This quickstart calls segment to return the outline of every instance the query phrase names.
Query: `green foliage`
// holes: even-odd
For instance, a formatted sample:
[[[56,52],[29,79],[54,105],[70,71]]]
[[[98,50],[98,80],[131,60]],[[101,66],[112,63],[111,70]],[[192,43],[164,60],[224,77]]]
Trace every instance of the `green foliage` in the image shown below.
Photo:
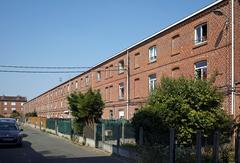
[[[0,118],[4,118],[6,116],[4,116],[0,114]]]
[[[20,113],[15,110],[11,113],[10,118],[17,118],[21,117]]]
[[[25,114],[25,117],[37,117],[37,112],[35,110],[34,112],[30,112]]]
[[[231,130],[233,122],[229,116],[221,109],[221,105],[223,100],[223,95],[217,88],[213,86],[212,82],[204,80],[198,80],[186,79],[182,77],[178,79],[162,78],[161,82],[157,89],[153,92],[149,99],[147,106],[140,111],[136,113],[134,117],[132,122],[136,130],[141,126],[144,128],[144,131],[151,132],[155,135],[168,132],[165,129],[171,128],[175,128],[177,133],[176,137],[178,142],[184,144],[188,143],[192,143],[195,134],[197,130],[201,130],[205,137],[212,134],[216,130],[218,130],[226,136],[222,141],[226,141],[228,136],[231,134]],[[153,139],[148,137],[149,140]]]
[[[76,92],[73,93],[68,97],[68,101],[71,112],[72,110],[72,115],[74,116],[76,120],[75,121],[80,123],[81,122],[85,123],[83,124],[93,125],[93,123],[98,122],[98,121],[101,117],[103,108],[104,108],[104,103],[99,92],[100,91],[94,91],[91,89],[89,89],[86,93]]]
[[[73,124],[73,131],[75,135],[82,135],[83,133],[84,123],[76,119],[74,119]]]

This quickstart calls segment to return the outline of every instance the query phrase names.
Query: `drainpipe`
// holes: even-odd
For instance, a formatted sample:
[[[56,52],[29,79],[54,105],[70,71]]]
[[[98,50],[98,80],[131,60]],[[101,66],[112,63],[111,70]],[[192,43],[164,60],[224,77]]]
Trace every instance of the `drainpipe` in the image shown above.
[[[234,35],[235,37],[234,31],[235,27],[234,29],[234,0],[231,0],[231,13],[232,21],[231,19],[232,29],[232,47],[231,52],[232,50],[231,60],[232,64],[231,71],[232,76],[231,77],[231,97],[232,103],[231,108],[231,112],[233,115],[235,119],[235,84],[234,82],[235,78],[234,79],[235,72],[234,74],[235,69],[234,71],[235,66],[234,62],[235,50],[235,44],[234,37],[235,39]]]
[[[126,68],[127,72],[127,114],[126,118],[128,121],[129,117],[129,109],[130,95],[130,62],[129,55],[129,51],[127,48],[126,52],[127,50],[127,70]]]

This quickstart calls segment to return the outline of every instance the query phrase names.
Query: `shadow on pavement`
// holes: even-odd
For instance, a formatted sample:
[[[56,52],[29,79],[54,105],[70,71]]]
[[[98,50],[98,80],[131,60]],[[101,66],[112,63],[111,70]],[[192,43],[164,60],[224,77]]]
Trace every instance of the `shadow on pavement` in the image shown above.
[[[67,157],[63,155],[57,156],[44,156],[44,154],[49,154],[50,152],[49,151],[45,151],[37,152],[31,147],[31,143],[27,141],[23,141],[23,145],[22,147],[8,146],[1,146],[0,149],[0,163],[50,163],[123,163],[128,161],[119,160],[121,159],[110,157],[112,156],[90,157],[70,158],[67,158]]]

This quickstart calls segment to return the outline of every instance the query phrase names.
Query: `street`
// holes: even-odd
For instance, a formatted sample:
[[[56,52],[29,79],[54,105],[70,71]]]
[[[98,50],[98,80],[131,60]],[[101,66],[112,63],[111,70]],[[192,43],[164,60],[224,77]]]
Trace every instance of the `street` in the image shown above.
[[[101,162],[108,163],[125,163],[129,162],[122,158],[114,156],[96,149],[77,145],[73,144],[62,138],[57,137],[40,131],[36,129],[28,128],[30,127],[25,127],[24,130],[23,146],[19,148],[20,147],[0,147],[0,163],[43,163],[48,162],[55,163],[73,163],[77,162],[90,163],[103,163]]]

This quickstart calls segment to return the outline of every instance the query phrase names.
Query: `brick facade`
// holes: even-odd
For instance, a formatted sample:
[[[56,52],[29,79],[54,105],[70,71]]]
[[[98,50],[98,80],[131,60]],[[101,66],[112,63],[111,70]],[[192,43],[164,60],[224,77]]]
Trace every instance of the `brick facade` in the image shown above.
[[[226,27],[226,17],[217,15],[212,12],[219,8],[231,21],[231,8],[228,0],[219,0],[188,17],[142,41],[126,49],[109,59],[101,63],[89,70],[61,84],[33,99],[24,105],[26,112],[37,111],[39,116],[50,117],[69,117],[68,107],[66,98],[71,92],[78,91],[85,91],[90,88],[100,91],[103,98],[106,104],[102,117],[105,119],[112,118],[118,119],[122,116],[127,119],[131,118],[136,110],[144,105],[149,95],[149,77],[155,76],[158,83],[162,76],[178,77],[183,76],[193,78],[195,73],[195,64],[201,61],[207,61],[207,78],[210,78],[217,70],[218,74],[215,84],[225,92],[226,96],[223,107],[227,112],[231,113],[231,96],[229,90],[231,83],[231,30],[232,26],[230,22]],[[239,1],[235,1],[235,41],[235,80],[237,91],[240,91],[239,82],[239,63],[240,55],[239,46],[240,42],[239,37],[240,22],[239,7]],[[195,30],[199,25],[207,25],[206,39],[196,45]],[[156,47],[156,60],[153,62],[149,62],[149,51],[152,47]],[[240,97],[236,92],[236,114],[238,114]],[[124,86],[123,98],[119,98],[119,87]],[[119,67],[122,63],[125,69],[120,72]]]
[[[6,117],[9,117],[11,114],[13,110],[15,110],[21,114],[23,114],[24,110],[23,112],[23,107],[24,103],[28,102],[26,97],[18,96],[0,96],[0,114]]]

